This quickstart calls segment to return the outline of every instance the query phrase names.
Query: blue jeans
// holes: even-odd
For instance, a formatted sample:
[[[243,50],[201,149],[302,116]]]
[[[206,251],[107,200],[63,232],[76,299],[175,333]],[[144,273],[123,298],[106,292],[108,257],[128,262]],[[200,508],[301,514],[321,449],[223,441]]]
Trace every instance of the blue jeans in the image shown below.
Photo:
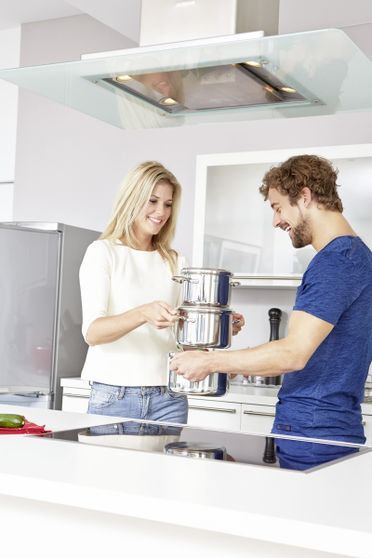
[[[141,419],[156,421],[170,422],[183,424],[187,423],[188,411],[188,402],[186,396],[172,393],[165,386],[135,387],[116,386],[95,382],[93,382],[88,407],[88,413],[93,414],[113,416],[120,416],[124,418]]]

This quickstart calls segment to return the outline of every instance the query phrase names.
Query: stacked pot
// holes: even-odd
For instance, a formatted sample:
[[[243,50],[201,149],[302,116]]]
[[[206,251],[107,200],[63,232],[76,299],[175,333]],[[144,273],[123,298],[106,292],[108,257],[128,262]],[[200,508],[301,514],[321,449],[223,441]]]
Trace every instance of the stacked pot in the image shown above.
[[[231,288],[240,284],[232,280],[233,273],[222,269],[204,268],[182,268],[180,275],[176,275],[171,278],[182,284],[182,303],[178,308],[179,318],[176,323],[175,328],[176,342],[181,348],[206,349],[219,349],[228,348],[231,342],[233,319],[233,312],[229,305],[231,296]],[[226,391],[226,374],[215,373],[208,376],[205,380],[197,382],[191,382],[185,379],[180,375],[170,372],[169,377],[169,389],[176,392],[191,393],[196,393],[200,395],[223,395]]]

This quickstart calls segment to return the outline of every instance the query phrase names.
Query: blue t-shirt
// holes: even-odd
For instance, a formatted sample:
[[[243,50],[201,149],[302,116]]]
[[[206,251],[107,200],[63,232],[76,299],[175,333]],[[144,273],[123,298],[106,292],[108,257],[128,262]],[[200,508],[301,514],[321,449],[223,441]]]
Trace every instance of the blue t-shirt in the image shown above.
[[[285,374],[282,387],[279,392],[273,431],[276,433],[339,440],[361,443],[365,443],[361,413],[361,404],[364,394],[364,386],[372,356],[372,253],[359,237],[341,236],[332,241],[316,254],[305,273],[297,293],[294,309],[308,313],[332,324],[334,328],[321,344],[302,370]]]

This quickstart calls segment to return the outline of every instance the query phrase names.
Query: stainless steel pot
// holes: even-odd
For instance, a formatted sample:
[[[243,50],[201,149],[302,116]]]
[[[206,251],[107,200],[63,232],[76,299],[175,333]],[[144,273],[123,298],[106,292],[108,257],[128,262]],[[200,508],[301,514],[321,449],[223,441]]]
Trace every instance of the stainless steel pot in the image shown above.
[[[168,389],[171,391],[176,393],[191,394],[219,397],[225,395],[228,387],[227,374],[215,372],[207,376],[204,380],[198,381],[191,381],[176,373],[170,370],[169,365],[171,359],[175,353],[169,353],[168,366]]]
[[[222,269],[204,268],[183,268],[180,275],[173,276],[172,279],[182,284],[183,294],[183,303],[190,304],[217,306],[228,306],[230,302],[231,292],[231,287],[241,284],[230,280],[233,274],[228,271]]]
[[[232,327],[232,310],[218,307],[191,306],[183,305],[178,308],[179,315],[174,327],[177,344],[184,347],[205,348],[227,348],[231,345]]]
[[[164,448],[164,451],[166,454],[197,458],[208,459],[215,459],[222,460],[226,459],[226,451],[225,447],[220,447],[209,444],[197,442],[176,442],[167,444]]]

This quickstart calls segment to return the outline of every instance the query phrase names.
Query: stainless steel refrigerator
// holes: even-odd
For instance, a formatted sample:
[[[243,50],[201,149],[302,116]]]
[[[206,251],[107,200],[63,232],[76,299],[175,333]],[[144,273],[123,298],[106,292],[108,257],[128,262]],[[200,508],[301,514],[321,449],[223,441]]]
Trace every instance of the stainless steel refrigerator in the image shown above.
[[[0,403],[61,409],[62,394],[60,384],[61,377],[80,376],[87,348],[81,333],[81,306],[79,282],[79,268],[87,246],[99,236],[98,232],[58,223],[22,222],[0,223]]]

